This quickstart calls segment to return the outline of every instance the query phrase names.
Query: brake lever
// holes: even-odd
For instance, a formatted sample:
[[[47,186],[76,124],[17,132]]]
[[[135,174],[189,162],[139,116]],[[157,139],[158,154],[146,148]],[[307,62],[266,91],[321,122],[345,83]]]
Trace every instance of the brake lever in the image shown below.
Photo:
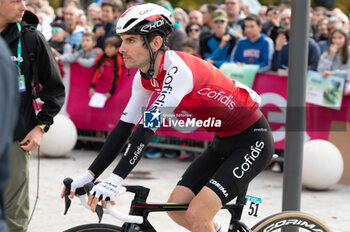
[[[68,177],[66,178],[65,178],[63,182],[65,186],[65,191],[64,195],[65,201],[65,208],[64,214],[65,216],[68,211],[68,210],[70,207],[71,203],[71,199],[69,197],[71,190],[71,184],[73,181],[73,179]],[[75,194],[80,195],[84,195],[86,192],[84,188],[77,188],[75,192]]]
[[[69,197],[71,190],[71,184],[73,181],[72,179],[68,177],[69,178],[65,178],[63,182],[65,186],[64,198],[65,200],[65,207],[64,214],[65,216],[67,212],[70,207],[71,203],[71,199]]]
[[[96,207],[96,209],[95,210],[99,220],[99,222],[100,224],[103,216],[104,211],[103,213],[103,207],[101,205],[97,204]],[[85,183],[84,188],[85,192],[89,195],[92,188],[93,188],[94,184],[91,182],[86,184]]]

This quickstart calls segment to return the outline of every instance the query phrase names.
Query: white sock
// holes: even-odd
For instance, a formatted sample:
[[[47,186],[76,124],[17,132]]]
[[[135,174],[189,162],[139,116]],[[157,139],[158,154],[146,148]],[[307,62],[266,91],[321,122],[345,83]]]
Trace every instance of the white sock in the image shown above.
[[[220,224],[218,224],[216,228],[216,232],[224,232]]]

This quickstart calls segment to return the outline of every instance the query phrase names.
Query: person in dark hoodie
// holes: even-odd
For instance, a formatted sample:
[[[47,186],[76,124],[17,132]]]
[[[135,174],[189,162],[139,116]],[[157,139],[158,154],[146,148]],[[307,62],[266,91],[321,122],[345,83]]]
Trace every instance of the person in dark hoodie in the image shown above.
[[[11,58],[18,69],[17,78],[20,94],[21,104],[19,110],[19,114],[14,133],[11,150],[9,183],[5,191],[5,201],[6,221],[10,231],[26,231],[28,226],[29,204],[29,193],[28,189],[29,179],[29,164],[30,152],[39,146],[43,135],[48,129],[53,122],[53,118],[60,110],[63,104],[65,96],[64,85],[63,85],[57,64],[48,44],[42,34],[36,31],[32,32],[27,30],[30,26],[36,27],[38,23],[38,18],[33,14],[26,10],[25,1],[21,0],[14,2],[10,0],[0,0],[0,36],[6,41],[11,53]],[[40,99],[45,103],[41,106],[41,110],[36,116],[33,104],[32,84],[33,78],[31,65],[26,44],[36,45],[35,57],[39,72],[38,77],[39,82],[42,87],[40,91]],[[31,42],[23,41],[29,38],[22,35],[25,33],[35,33]]]

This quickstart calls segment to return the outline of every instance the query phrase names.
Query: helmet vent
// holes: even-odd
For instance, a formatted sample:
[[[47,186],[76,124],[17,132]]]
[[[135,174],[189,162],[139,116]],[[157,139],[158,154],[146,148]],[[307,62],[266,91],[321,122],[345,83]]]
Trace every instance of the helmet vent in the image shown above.
[[[127,27],[135,21],[138,19],[135,18],[130,19],[124,26],[123,29],[127,28]]]

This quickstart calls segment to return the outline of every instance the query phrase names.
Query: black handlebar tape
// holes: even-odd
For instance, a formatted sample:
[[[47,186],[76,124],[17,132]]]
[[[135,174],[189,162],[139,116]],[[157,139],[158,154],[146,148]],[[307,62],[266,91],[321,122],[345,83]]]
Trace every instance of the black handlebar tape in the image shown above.
[[[65,178],[63,182],[65,186],[65,191],[64,195],[65,201],[65,209],[64,214],[65,216],[71,204],[71,199],[69,197],[71,190],[71,184],[73,181],[73,179],[68,177],[69,178]],[[74,194],[83,195],[87,192],[83,189],[85,188],[77,188]]]
[[[71,199],[69,197],[71,190],[71,184],[73,181],[73,179],[68,177],[69,178],[65,178],[63,182],[65,186],[65,191],[64,195],[65,201],[65,209],[64,214],[65,216],[67,212],[70,207],[71,203]],[[94,185],[91,181],[90,183],[84,185],[84,187],[78,188],[76,190],[75,194],[82,195],[87,194],[85,193],[89,194]],[[101,205],[96,205],[96,213],[98,217],[99,221],[100,224],[103,216],[103,209]]]

